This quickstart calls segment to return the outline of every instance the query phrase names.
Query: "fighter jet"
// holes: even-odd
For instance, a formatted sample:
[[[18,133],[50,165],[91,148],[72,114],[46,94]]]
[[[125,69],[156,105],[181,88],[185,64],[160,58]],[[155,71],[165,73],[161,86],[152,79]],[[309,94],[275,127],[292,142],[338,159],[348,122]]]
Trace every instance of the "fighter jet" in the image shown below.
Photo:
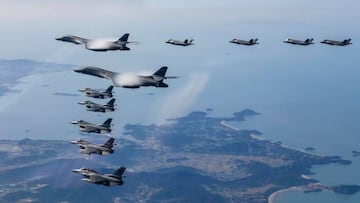
[[[169,86],[163,82],[164,79],[168,79],[179,78],[176,76],[165,76],[167,71],[168,67],[162,67],[152,75],[146,76],[137,75],[133,74],[122,74],[95,67],[87,66],[89,67],[83,67],[73,70],[76,72],[90,75],[111,80],[112,80],[113,84],[118,87],[129,88],[138,88],[142,86],[151,86],[160,87],[164,88]]]
[[[287,38],[289,39],[285,39],[284,42],[287,43],[299,45],[307,45],[314,44],[313,41],[312,37],[310,40],[309,38],[304,41],[292,39]]]
[[[132,43],[136,43],[134,42],[128,42],[129,33],[127,33],[117,40],[97,39],[87,39],[71,35],[66,35],[62,37],[58,38],[56,38],[56,40],[61,41],[68,42],[80,45],[85,45],[85,48],[89,50],[95,51],[99,51],[118,50],[127,51],[131,49],[126,46],[126,44]]]
[[[92,89],[90,88],[86,88],[78,90],[78,91],[83,92],[87,95],[85,96],[96,98],[102,98],[100,99],[108,98],[112,98],[113,96],[112,92],[113,88],[113,86],[109,86],[105,91],[101,91]]]
[[[193,42],[193,39],[188,40],[188,39],[183,40],[185,41],[181,41],[172,39],[168,39],[170,40],[166,41],[166,43],[175,45],[184,46],[195,45],[191,42]]]
[[[109,133],[111,132],[111,126],[112,118],[108,118],[103,124],[94,124],[83,120],[73,121],[70,123],[74,124],[79,125],[80,129],[81,132],[94,133],[102,133],[100,134]]]
[[[115,99],[111,99],[108,103],[104,105],[95,103],[88,100],[77,103],[86,106],[87,109],[86,110],[90,111],[99,112],[103,112],[103,113],[107,111],[113,111],[115,110],[114,105]]]
[[[80,143],[76,145],[78,145],[80,149],[80,153],[85,154],[91,155],[92,154],[106,155],[111,154],[115,151],[112,149],[115,138],[110,138],[108,141],[103,144],[93,144],[88,142],[86,143]]]
[[[88,178],[90,175],[91,174],[98,174],[98,172],[92,169],[82,167],[78,169],[73,169],[72,172],[82,174],[80,175],[84,175],[83,176]]]
[[[79,169],[74,169],[73,172],[78,173],[84,176],[81,180],[86,182],[103,185],[105,186],[122,185],[123,185],[123,174],[127,168],[123,167],[118,168],[113,174],[101,174],[97,172],[94,170],[81,168]]]
[[[72,144],[78,144],[76,145],[83,144],[91,144],[91,143],[85,140],[80,139],[78,140],[74,140],[69,142]]]
[[[251,39],[248,41],[244,40],[240,40],[235,38],[232,40],[228,42],[242,45],[246,45],[251,46],[251,45],[260,44],[256,42],[259,40],[257,38],[255,39]]]
[[[349,42],[352,40],[350,39],[346,39],[342,41],[328,40],[327,38],[325,41],[324,39],[321,43],[330,45],[345,46],[353,43]]]

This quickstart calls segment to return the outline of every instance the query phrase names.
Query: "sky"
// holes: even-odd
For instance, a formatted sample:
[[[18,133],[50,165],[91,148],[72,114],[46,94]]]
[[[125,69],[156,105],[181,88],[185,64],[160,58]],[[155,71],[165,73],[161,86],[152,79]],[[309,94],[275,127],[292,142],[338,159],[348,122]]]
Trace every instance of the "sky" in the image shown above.
[[[143,89],[130,94],[128,90],[119,90],[120,101],[123,106],[121,113],[121,123],[159,123],[167,118],[181,116],[193,110],[203,110],[208,107],[215,108],[214,115],[226,116],[247,107],[269,116],[274,122],[250,123],[268,136],[270,134],[281,134],[285,142],[307,144],[311,135],[339,132],[345,129],[352,135],[357,129],[354,124],[359,120],[342,121],[360,111],[356,104],[360,102],[357,78],[360,62],[358,58],[359,16],[360,2],[354,0],[336,1],[289,1],[281,0],[273,1],[261,0],[243,1],[233,0],[221,1],[211,0],[187,1],[135,1],[129,0],[100,1],[88,0],[80,1],[6,0],[1,2],[0,13],[0,23],[2,27],[0,34],[0,58],[15,59],[22,58],[67,64],[96,66],[120,72],[144,72],[151,73],[164,65],[169,67],[168,74],[181,76],[176,80],[168,81],[170,89]],[[54,38],[69,34],[87,38],[118,38],[127,32],[131,34],[129,40],[140,41],[140,45],[129,45],[131,52],[93,52],[73,44],[56,41]],[[89,84],[109,85],[107,81],[71,73],[68,78],[74,80],[71,84],[61,87],[61,81],[53,81],[54,91],[61,92],[82,87]],[[50,83],[49,79],[36,79],[30,78],[30,82],[34,79],[34,84],[15,99],[13,105],[26,103],[30,95],[37,94],[41,98],[53,99],[58,97],[46,97],[37,91],[43,84]],[[318,42],[326,38],[341,40],[352,37],[354,45],[346,47],[329,47]],[[314,38],[316,44],[306,47],[292,46],[281,42],[288,37],[297,39]],[[248,39],[257,37],[261,43],[253,47],[236,46],[227,42],[233,38]],[[190,47],[176,47],[163,43],[170,38],[177,39],[193,38],[195,45]],[[323,127],[319,128],[309,124],[321,122]],[[43,134],[52,134],[52,129],[44,130]],[[298,134],[310,134],[307,140]],[[155,91],[154,97],[143,96]],[[24,107],[23,112],[34,113]],[[68,115],[65,120],[76,119]],[[32,97],[35,103],[42,101]],[[147,101],[145,105],[136,99]],[[52,80],[60,76],[49,76]],[[333,115],[337,115],[337,119],[330,119]],[[324,126],[333,126],[332,130]],[[134,107],[139,112],[133,113]]]

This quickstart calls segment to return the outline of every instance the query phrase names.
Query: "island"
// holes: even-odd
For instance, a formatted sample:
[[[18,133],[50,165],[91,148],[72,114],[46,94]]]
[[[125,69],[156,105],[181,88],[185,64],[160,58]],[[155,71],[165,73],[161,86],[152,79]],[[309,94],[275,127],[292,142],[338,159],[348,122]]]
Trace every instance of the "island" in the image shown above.
[[[38,140],[26,139],[18,141],[12,140],[0,140],[0,147],[0,198],[6,202],[36,201],[43,202],[138,202],[142,201],[159,202],[252,202],[266,203],[273,193],[293,187],[303,188],[307,192],[316,192],[324,189],[344,194],[353,194],[359,190],[359,186],[323,186],[317,181],[306,176],[312,173],[311,169],[314,165],[333,164],[350,165],[351,161],[345,160],[338,156],[326,156],[314,154],[282,145],[281,142],[272,142],[259,136],[262,133],[254,129],[237,129],[231,126],[231,122],[243,122],[249,117],[261,115],[251,109],[245,109],[227,117],[213,117],[206,111],[194,111],[185,116],[168,120],[168,124],[156,125],[127,124],[124,128],[124,132],[115,137],[117,143],[114,154],[106,156],[94,156],[82,155],[78,153],[78,148],[63,140]],[[108,187],[90,184],[81,181],[77,175],[71,172],[72,169],[86,166],[105,173],[111,171],[120,166],[127,167],[125,182],[124,186],[114,187]],[[107,138],[103,140],[97,140],[100,144]]]

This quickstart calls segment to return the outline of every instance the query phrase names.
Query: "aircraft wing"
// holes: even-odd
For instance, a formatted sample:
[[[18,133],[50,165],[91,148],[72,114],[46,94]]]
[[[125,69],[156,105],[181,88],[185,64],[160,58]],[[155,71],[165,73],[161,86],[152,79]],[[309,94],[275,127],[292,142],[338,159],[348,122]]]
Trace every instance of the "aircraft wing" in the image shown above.
[[[88,39],[83,38],[71,35],[67,35],[59,38],[56,38],[56,40],[67,42],[73,43],[76,44],[86,44],[88,40]]]
[[[82,153],[89,154],[95,154],[93,153],[97,154],[101,154],[102,152],[103,151],[93,146],[86,145],[82,147],[84,147],[84,150],[83,148]]]
[[[76,72],[90,75],[102,78],[106,78],[107,79],[112,80],[117,73],[100,68],[91,66],[87,66],[85,67],[81,67],[77,69],[73,70]]]

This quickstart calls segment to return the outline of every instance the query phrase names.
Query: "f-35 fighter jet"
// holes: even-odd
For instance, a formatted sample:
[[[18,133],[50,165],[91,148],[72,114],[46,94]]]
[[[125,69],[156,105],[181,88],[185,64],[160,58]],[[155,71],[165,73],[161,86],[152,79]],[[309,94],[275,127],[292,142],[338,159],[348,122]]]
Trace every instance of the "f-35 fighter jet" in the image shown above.
[[[101,91],[89,88],[84,88],[77,91],[84,92],[86,96],[95,98],[99,98],[103,99],[106,98],[111,98],[113,97],[112,90],[113,90],[113,86],[109,86],[105,91]]]
[[[113,111],[115,110],[114,105],[115,99],[111,99],[108,103],[104,105],[95,103],[88,100],[77,103],[86,106],[87,109],[86,110],[90,111],[99,112],[103,112],[103,113],[107,111]]]
[[[111,80],[115,86],[119,87],[128,88],[138,88],[142,86],[151,86],[160,87],[164,88],[169,86],[163,82],[164,79],[168,79],[179,78],[176,76],[165,76],[167,71],[168,67],[162,67],[152,75],[144,76],[132,74],[122,74],[103,69],[102,68],[87,66],[89,67],[83,67],[73,70],[76,72],[90,75]]]
[[[193,39],[186,39],[183,41],[176,40],[172,39],[168,39],[170,40],[166,41],[166,43],[175,45],[184,46],[195,45],[191,42],[193,42]]]
[[[307,45],[314,44],[313,41],[312,37],[310,40],[309,38],[303,41],[302,40],[288,39],[290,38],[286,39],[285,38],[284,42],[287,43],[298,45]]]
[[[80,129],[81,132],[94,133],[102,133],[100,134],[109,133],[111,132],[111,126],[112,118],[108,118],[103,124],[94,124],[83,120],[73,121],[70,123],[74,124],[79,125]]]
[[[56,40],[61,41],[68,42],[76,44],[84,45],[86,49],[94,51],[103,51],[116,50],[120,50],[127,51],[131,49],[126,46],[126,44],[133,43],[135,42],[128,42],[128,40],[129,34],[127,33],[117,40],[97,39],[87,39],[79,37],[72,35],[66,35],[62,37],[58,38],[56,38]]]
[[[327,38],[325,41],[324,39],[321,43],[330,45],[345,46],[353,43],[349,42],[352,40],[350,39],[346,39],[342,41],[328,40]]]
[[[250,39],[249,41],[237,39],[236,38],[228,42],[242,45],[247,45],[249,46],[257,44],[260,44],[256,42],[258,41],[257,37],[256,39]]]
[[[114,138],[110,138],[108,141],[103,144],[93,144],[89,142],[85,143],[80,143],[76,144],[78,145],[80,149],[80,153],[85,154],[91,155],[92,154],[106,155],[111,154],[115,151],[111,148],[113,148]]]
[[[120,167],[120,168],[116,170],[113,174],[101,174],[94,170],[83,168],[78,169],[74,169],[73,172],[81,174],[84,178],[80,179],[83,181],[91,183],[98,184],[106,186],[121,185],[123,185],[123,175],[126,169],[125,167]]]

